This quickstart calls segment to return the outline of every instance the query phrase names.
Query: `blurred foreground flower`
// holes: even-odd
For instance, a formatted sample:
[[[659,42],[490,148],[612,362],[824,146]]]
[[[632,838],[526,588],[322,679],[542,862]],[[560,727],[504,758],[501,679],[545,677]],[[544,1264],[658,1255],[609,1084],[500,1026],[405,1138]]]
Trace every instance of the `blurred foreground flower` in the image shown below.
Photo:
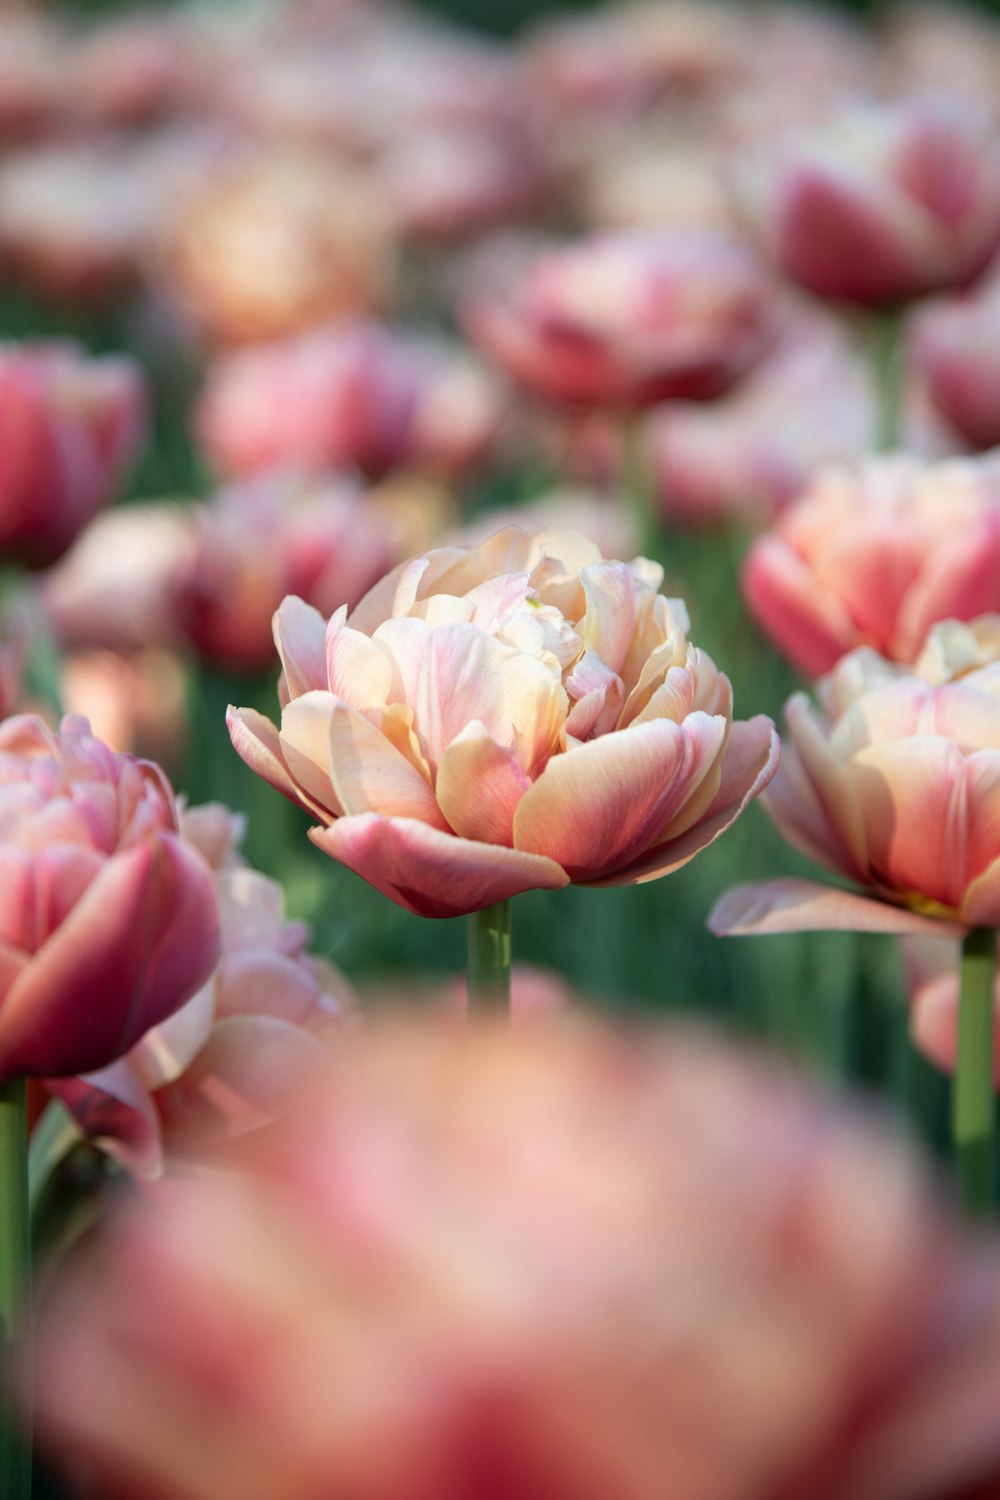
[[[188,566],[175,575],[175,612],[180,627],[206,658],[238,672],[265,672],[274,659],[272,616],[286,594],[294,594],[327,613],[343,602],[354,605],[384,571],[390,560],[389,525],[350,479],[309,479],[288,471],[267,473],[224,488],[195,515],[195,547]]]
[[[747,557],[742,580],[749,608],[781,651],[806,675],[822,674],[850,649],[866,644],[900,661],[913,661],[930,627],[950,616],[965,620],[1000,607],[1000,457],[956,459],[929,466],[907,457],[891,456],[821,470],[799,502],[787,510],[771,533],[757,540]]]
[[[789,277],[816,295],[867,305],[898,304],[932,292],[965,286],[986,269],[1000,244],[1000,154],[991,119],[948,99],[919,98],[898,104],[853,106],[812,130],[791,129],[748,159],[737,176],[737,188],[746,214],[772,258]]]
[[[285,463],[310,470],[358,467],[365,475],[376,479],[400,467],[449,477],[484,455],[495,437],[503,412],[503,399],[495,376],[458,348],[400,335],[374,322],[353,321],[312,330],[290,339],[227,354],[213,365],[195,413],[196,434],[211,463],[224,475],[243,475]]]
[[[135,456],[145,425],[146,389],[139,367],[127,356],[88,357],[75,343],[48,343],[0,346],[0,555],[46,566],[60,556],[101,507],[109,502]]]
[[[772,293],[752,257],[736,245],[704,233],[635,232],[597,237],[542,254],[505,295],[484,289],[471,297],[465,318],[474,337],[511,375],[536,395],[582,406],[637,408],[668,399],[710,399],[722,394],[759,359],[773,336]]]
[[[410,911],[441,917],[474,912],[528,889],[578,883],[619,884],[654,879],[684,864],[725,830],[774,774],[778,744],[771,720],[732,721],[732,687],[705,653],[687,644],[685,606],[657,594],[663,569],[641,557],[629,564],[604,560],[594,544],[576,533],[508,528],[474,549],[442,548],[400,566],[380,582],[351,613],[340,607],[329,622],[297,598],[285,599],[275,619],[275,636],[283,664],[281,729],[252,709],[229,709],[234,747],[252,769],[319,820],[312,841]]]
[[[123,1054],[142,1034],[184,1004],[211,973],[219,952],[218,910],[210,872],[202,857],[179,839],[173,793],[157,766],[112,752],[91,735],[86,719],[67,717],[56,735],[37,718],[19,715],[0,725],[0,1068],[0,1081],[21,1076],[65,1075],[101,1067]]]
[[[48,1300],[37,1337],[39,1427],[51,1453],[121,1500],[270,1500],[287,1495],[299,1500],[482,1500],[664,1500],[929,1500],[991,1495],[1000,1479],[1000,1439],[993,1416],[1000,1373],[1000,1261],[993,1246],[974,1256],[937,1214],[911,1160],[864,1123],[839,1114],[777,1069],[687,1037],[619,1039],[597,1028],[474,1029],[460,1039],[410,1026],[345,1039],[346,1056],[297,1118],[256,1139],[243,1171],[166,1184],[151,1202],[132,1210]]]
[[[787,841],[840,876],[869,890],[870,896],[793,878],[735,887],[720,900],[710,918],[711,929],[722,934],[846,928],[899,934],[958,935],[970,928],[1000,928],[1000,821],[995,814],[1000,787],[1000,620],[992,617],[969,628],[951,620],[932,632],[916,668],[905,670],[864,648],[845,657],[817,689],[829,713],[818,714],[804,693],[795,693],[786,706],[787,734],[780,769],[763,803]]]
[[[214,973],[186,1005],[144,1035],[123,1058],[97,1073],[48,1083],[84,1133],[131,1170],[145,1176],[158,1176],[168,1155],[203,1159],[218,1143],[251,1131],[289,1108],[303,1080],[327,1055],[322,1038],[353,1006],[355,997],[338,970],[305,952],[310,933],[303,924],[285,921],[282,887],[246,865],[238,855],[239,820],[218,804],[191,809],[181,814],[181,836],[212,865],[221,921],[221,957]]]

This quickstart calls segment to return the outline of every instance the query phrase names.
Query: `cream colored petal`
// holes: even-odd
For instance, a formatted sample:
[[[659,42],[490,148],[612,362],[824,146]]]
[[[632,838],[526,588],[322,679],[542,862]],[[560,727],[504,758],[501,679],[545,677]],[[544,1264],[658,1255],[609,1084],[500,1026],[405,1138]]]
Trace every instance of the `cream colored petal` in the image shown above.
[[[279,741],[283,758],[292,776],[317,806],[324,810],[324,822],[343,811],[332,785],[328,770],[328,737],[330,720],[338,700],[330,692],[310,692],[290,702],[283,711]]]
[[[385,649],[364,634],[344,624],[346,611],[341,607],[330,621],[327,628],[325,646],[327,683],[330,692],[354,708],[364,711],[384,706],[390,695],[393,682],[392,662]]]
[[[708,918],[709,929],[718,936],[758,935],[806,931],[840,930],[908,935],[947,936],[962,930],[960,926],[921,915],[911,910],[837,888],[799,879],[787,878],[732,887],[716,904]]]
[[[875,877],[894,890],[918,894],[953,908],[960,905],[966,885],[968,805],[963,756],[953,743],[939,736],[922,736],[868,746],[850,764],[851,781],[866,821],[871,869]]]
[[[865,879],[868,866],[868,847],[864,815],[853,783],[844,764],[835,752],[826,729],[819,720],[805,694],[797,693],[789,699],[785,712],[789,736],[798,753],[803,771],[811,784],[819,804],[860,877]]]
[[[233,745],[240,757],[251,769],[288,798],[321,818],[329,816],[326,809],[297,784],[285,760],[277,728],[265,717],[255,710],[230,706],[227,711],[227,725]]]
[[[328,719],[329,776],[344,815],[349,816],[372,812],[387,816],[414,818],[441,829],[448,827],[430,786],[404,756],[361,714],[338,702]]]
[[[592,652],[617,674],[621,673],[634,635],[637,617],[636,598],[636,582],[628,565],[618,562],[605,562],[584,568],[581,579],[586,599],[586,611],[580,632],[585,652]]]
[[[481,723],[473,722],[446,749],[441,759],[436,784],[437,801],[454,832],[464,838],[508,846],[513,846],[513,821],[518,803],[530,785],[515,752],[496,744]]]
[[[327,688],[325,643],[327,623],[318,611],[297,596],[291,595],[284,599],[275,614],[273,624],[275,644],[282,664],[285,683],[290,699],[312,690],[321,690]]]

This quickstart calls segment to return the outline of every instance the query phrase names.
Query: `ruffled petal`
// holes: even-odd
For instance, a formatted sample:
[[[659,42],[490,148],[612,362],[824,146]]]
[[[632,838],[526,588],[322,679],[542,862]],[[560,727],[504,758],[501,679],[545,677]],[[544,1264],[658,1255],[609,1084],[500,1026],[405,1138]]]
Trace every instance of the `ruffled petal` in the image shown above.
[[[963,931],[960,926],[921,915],[905,907],[897,906],[834,887],[794,878],[783,878],[771,881],[738,885],[726,892],[714,906],[708,918],[708,927],[717,936],[757,935],[809,931],[841,930],[902,935],[948,936]]]
[[[272,722],[252,708],[236,708],[230,705],[227,711],[227,725],[234,748],[248,767],[294,803],[321,818],[329,817],[328,810],[307,795],[295,782],[284,760],[278,730]]]
[[[279,736],[280,752],[290,774],[311,805],[320,809],[323,820],[327,821],[343,811],[329,773],[329,727],[338,700],[328,691],[311,691],[292,701],[283,708]]]
[[[331,827],[310,830],[312,842],[409,911],[429,917],[450,917],[468,914],[531,888],[554,889],[567,885],[569,877],[557,863],[542,856],[460,838],[431,828],[420,821],[367,815],[338,819]]]
[[[446,750],[441,760],[436,783],[437,801],[451,828],[462,838],[512,847],[514,817],[518,804],[531,785],[515,753],[497,744],[482,724],[474,722],[468,725]]]
[[[327,739],[329,772],[340,808],[346,816],[368,813],[416,819],[444,830],[448,826],[429,784],[398,749],[365,717],[340,703],[334,705],[328,722]]]
[[[282,664],[288,695],[293,699],[308,691],[326,688],[326,622],[317,610],[297,596],[289,595],[282,602],[275,614],[273,624],[275,644]]]
[[[813,572],[784,540],[776,536],[766,536],[759,539],[750,550],[742,575],[743,591],[752,613],[781,652],[807,676],[816,677],[830,670],[841,656],[865,642],[843,604],[820,586]]]

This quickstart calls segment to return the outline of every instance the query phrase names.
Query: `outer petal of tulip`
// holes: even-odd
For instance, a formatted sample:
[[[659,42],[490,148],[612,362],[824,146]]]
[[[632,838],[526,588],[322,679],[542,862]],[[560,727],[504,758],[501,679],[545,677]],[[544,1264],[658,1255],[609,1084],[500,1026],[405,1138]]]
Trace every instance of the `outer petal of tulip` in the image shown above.
[[[933,569],[928,569],[914,584],[900,609],[893,654],[900,660],[913,660],[933,625],[952,618],[967,620],[989,613],[997,607],[997,579],[1000,574],[1000,510],[985,515],[976,522],[964,524],[950,537],[941,541]]]
[[[228,705],[226,722],[234,748],[248,767],[298,806],[321,817],[328,816],[322,806],[307,795],[293,779],[285,762],[278,731],[271,721],[254,709]]]
[[[162,1172],[161,1134],[159,1120],[152,1097],[126,1058],[104,1069],[87,1075],[46,1081],[49,1092],[69,1110],[85,1135],[130,1172],[139,1177],[153,1179]]]
[[[957,1053],[959,986],[957,973],[953,971],[930,980],[919,987],[911,1002],[910,1029],[913,1041],[938,1067],[947,1072],[954,1070]],[[1000,1089],[1000,1026],[997,1027],[995,1055],[995,1079]],[[994,1007],[1000,1022],[1000,994],[995,993]]]
[[[807,931],[839,930],[939,937],[962,933],[965,929],[958,924],[920,914],[907,908],[868,898],[853,892],[796,878],[784,878],[771,881],[738,885],[727,891],[714,906],[708,918],[709,929],[718,936],[758,935]]]
[[[816,295],[844,298],[867,305],[895,300],[901,287],[907,292],[920,275],[893,230],[891,215],[869,185],[837,170],[802,169],[789,184],[778,209],[776,255],[787,274]]]
[[[839,658],[852,648],[862,644],[861,634],[844,606],[835,598],[817,588],[814,573],[779,536],[765,536],[755,542],[748,555],[742,574],[743,593],[752,612],[785,655],[807,676],[814,677],[830,670]]]
[[[139,1038],[191,996],[210,974],[220,954],[216,899],[208,866],[174,836],[166,833],[155,840],[147,840],[109,859],[75,906],[21,972],[0,1009],[0,1077],[81,1073],[100,1067],[127,1051]]]
[[[540,854],[479,843],[439,831],[413,819],[379,816],[372,813],[337,819],[330,827],[310,829],[311,841],[409,911],[426,916],[451,917],[479,910],[531,888],[558,889],[569,883],[569,876],[555,861]]]

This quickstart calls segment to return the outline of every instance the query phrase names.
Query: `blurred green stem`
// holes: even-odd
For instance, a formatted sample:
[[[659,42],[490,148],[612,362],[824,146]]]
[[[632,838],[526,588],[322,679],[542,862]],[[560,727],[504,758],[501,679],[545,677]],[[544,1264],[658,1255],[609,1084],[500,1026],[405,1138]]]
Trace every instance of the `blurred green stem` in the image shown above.
[[[995,1059],[994,980],[996,957],[996,934],[992,928],[975,928],[964,939],[961,959],[957,1057],[953,1096],[953,1139],[961,1200],[970,1217],[984,1219],[992,1213],[995,1184]]]
[[[660,531],[653,505],[653,480],[648,442],[648,426],[643,412],[628,412],[621,419],[620,442],[621,447],[620,468],[620,482],[625,502],[632,511],[639,551],[643,556],[656,559],[660,543]]]
[[[510,903],[509,898],[468,916],[468,1003],[470,1016],[475,1013],[503,1013],[509,1011],[510,999],[511,939]]]
[[[875,447],[880,452],[889,452],[898,447],[900,440],[905,375],[902,344],[903,314],[900,309],[886,309],[872,312],[870,324],[870,354],[874,378],[877,407],[876,416]]]
[[[0,1396],[0,1492],[5,1500],[29,1500],[31,1485],[31,1458],[23,1414],[16,1428],[9,1414],[7,1384],[13,1371],[21,1364],[23,1331],[30,1294],[30,1244],[28,1203],[26,1087],[23,1080],[0,1084],[0,1373],[4,1383]]]

